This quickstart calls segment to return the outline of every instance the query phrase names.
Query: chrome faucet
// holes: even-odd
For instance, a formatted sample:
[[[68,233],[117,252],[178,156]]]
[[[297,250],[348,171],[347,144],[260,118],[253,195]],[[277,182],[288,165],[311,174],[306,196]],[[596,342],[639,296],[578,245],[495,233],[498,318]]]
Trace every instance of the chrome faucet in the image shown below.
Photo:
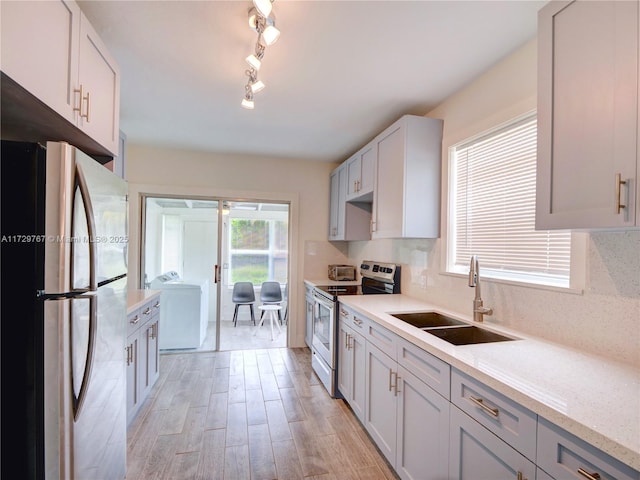
[[[476,322],[483,322],[483,315],[493,315],[493,309],[483,306],[483,301],[481,297],[480,276],[477,255],[472,255],[470,260],[469,281],[469,287],[475,287],[475,297],[473,303],[473,320]]]

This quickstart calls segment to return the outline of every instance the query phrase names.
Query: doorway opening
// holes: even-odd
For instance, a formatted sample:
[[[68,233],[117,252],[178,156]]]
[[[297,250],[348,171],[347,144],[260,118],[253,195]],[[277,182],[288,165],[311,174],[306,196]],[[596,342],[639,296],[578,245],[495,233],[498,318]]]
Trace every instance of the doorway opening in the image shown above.
[[[226,199],[153,196],[144,196],[143,200],[142,257],[143,287],[162,291],[159,343],[163,353],[190,351],[192,352],[287,347],[289,264],[289,204],[285,203]],[[276,282],[280,289],[280,319],[271,326],[269,314],[260,311],[263,282]],[[251,282],[255,299],[252,306],[256,325],[252,321],[250,306],[242,305],[237,309],[237,317],[234,323],[235,304],[233,300],[233,289],[236,282]],[[260,326],[261,315],[265,322]]]

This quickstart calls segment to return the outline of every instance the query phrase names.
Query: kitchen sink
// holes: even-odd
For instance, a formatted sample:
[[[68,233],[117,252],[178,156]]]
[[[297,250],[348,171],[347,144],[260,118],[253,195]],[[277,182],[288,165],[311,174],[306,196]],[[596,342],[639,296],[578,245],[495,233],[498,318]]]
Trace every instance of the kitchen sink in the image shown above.
[[[468,325],[464,322],[435,312],[412,312],[410,313],[405,313],[389,314],[392,316],[409,324],[422,329],[426,328],[445,327],[459,325]]]
[[[508,341],[517,340],[516,338],[509,337],[475,326],[465,326],[434,329],[423,329],[428,333],[444,340],[454,345],[463,345],[485,343]]]

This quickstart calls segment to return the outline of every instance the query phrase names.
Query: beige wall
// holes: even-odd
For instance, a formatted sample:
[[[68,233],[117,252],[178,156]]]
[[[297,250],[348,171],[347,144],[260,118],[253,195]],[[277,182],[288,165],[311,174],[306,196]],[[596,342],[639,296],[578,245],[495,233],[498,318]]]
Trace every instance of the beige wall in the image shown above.
[[[332,245],[327,241],[328,217],[329,175],[336,165],[327,163],[207,153],[194,151],[159,148],[129,144],[126,153],[127,163],[126,177],[130,186],[130,284],[133,288],[139,285],[140,226],[141,222],[140,194],[193,195],[206,197],[284,201],[291,202],[291,215],[290,312],[289,345],[294,346],[304,346],[304,291],[302,283],[304,278],[326,277],[326,263],[343,263],[346,259],[346,247],[342,245]]]
[[[587,273],[584,293],[568,293],[555,290],[519,286],[487,281],[483,282],[482,295],[486,305],[494,309],[494,316],[485,318],[487,322],[495,322],[524,332],[640,367],[640,231],[586,234],[586,254],[581,266]],[[442,232],[440,240],[382,240],[349,243],[349,257],[353,263],[366,258],[402,264],[402,292],[466,315],[471,315],[473,289],[468,287],[466,276],[443,275],[445,255],[448,147],[457,142],[536,108],[536,42],[532,41],[498,64],[464,89],[430,112],[427,116],[444,119],[443,162]]]

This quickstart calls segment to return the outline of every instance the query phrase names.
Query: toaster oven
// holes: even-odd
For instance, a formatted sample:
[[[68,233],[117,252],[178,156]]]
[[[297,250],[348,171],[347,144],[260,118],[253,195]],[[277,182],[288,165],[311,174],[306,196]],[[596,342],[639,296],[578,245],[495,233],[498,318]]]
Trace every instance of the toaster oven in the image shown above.
[[[336,281],[352,281],[356,279],[356,267],[351,265],[341,265],[333,264],[328,266],[328,279]]]

